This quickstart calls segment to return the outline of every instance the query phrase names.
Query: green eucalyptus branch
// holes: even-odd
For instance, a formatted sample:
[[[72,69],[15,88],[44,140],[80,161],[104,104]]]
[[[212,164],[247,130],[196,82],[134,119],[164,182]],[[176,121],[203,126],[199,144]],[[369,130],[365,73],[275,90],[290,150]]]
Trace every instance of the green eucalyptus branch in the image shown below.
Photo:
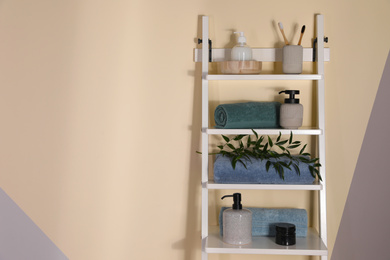
[[[282,136],[280,132],[278,136],[274,142],[270,137],[259,136],[257,132],[252,129],[254,137],[251,135],[238,135],[232,138],[222,135],[225,142],[224,144],[218,145],[219,151],[211,154],[220,154],[224,156],[228,156],[231,160],[233,169],[235,169],[237,164],[242,164],[246,169],[245,159],[251,162],[251,158],[256,158],[262,160],[267,160],[266,165],[267,173],[271,167],[284,179],[284,171],[287,169],[291,170],[295,169],[299,176],[300,175],[299,164],[302,163],[307,164],[310,172],[314,178],[317,176],[319,180],[322,180],[319,170],[320,165],[319,158],[310,159],[310,153],[305,152],[306,144],[301,148],[299,153],[296,157],[291,155],[291,150],[299,148],[302,144],[300,141],[293,141],[293,134],[291,131],[289,138],[282,140]],[[288,163],[285,162],[287,158]],[[272,158],[275,160],[270,160]]]

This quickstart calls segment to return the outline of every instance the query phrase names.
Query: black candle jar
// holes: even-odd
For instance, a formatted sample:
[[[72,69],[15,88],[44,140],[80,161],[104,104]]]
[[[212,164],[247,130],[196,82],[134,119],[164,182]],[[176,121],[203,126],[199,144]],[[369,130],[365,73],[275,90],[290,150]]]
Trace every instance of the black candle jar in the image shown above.
[[[291,245],[295,245],[296,241],[296,232],[295,234],[296,228],[294,224],[286,223],[279,223],[277,224],[276,225],[276,243],[280,245],[290,246]]]

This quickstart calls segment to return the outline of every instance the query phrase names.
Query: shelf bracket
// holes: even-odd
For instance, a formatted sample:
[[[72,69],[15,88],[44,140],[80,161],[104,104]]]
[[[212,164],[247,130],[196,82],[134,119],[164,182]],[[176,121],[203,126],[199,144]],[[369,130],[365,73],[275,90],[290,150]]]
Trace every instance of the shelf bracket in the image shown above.
[[[208,39],[209,51],[209,62],[212,62],[212,40]],[[202,43],[202,39],[198,38],[198,44],[201,44]]]
[[[317,36],[313,41],[313,62],[317,61],[316,60],[316,50],[317,40],[318,42]],[[328,37],[324,36],[324,42],[327,43],[328,43]]]

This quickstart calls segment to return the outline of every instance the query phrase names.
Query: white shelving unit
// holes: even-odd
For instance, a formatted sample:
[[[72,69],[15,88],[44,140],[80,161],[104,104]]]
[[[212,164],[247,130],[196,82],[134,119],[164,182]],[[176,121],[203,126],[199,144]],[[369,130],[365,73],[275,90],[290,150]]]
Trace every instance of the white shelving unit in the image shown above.
[[[233,189],[254,190],[322,190],[323,186],[322,187],[322,183],[316,182],[312,184],[293,185],[283,184],[279,185],[275,184],[221,184],[215,183],[212,179],[207,182],[203,184],[209,189]]]
[[[320,80],[324,77],[321,75],[315,74],[311,75],[307,74],[294,75],[280,74],[265,74],[261,75],[262,74],[258,75],[207,75],[206,79],[209,80]]]
[[[324,23],[322,15],[316,15],[317,42],[316,59],[316,74],[302,74],[298,75],[278,74],[238,75],[215,75],[209,74],[209,21],[207,16],[202,16],[202,48],[194,50],[194,61],[202,63],[202,231],[202,260],[207,260],[210,253],[247,254],[304,255],[320,256],[322,260],[326,260],[328,255],[327,242],[326,199],[325,129],[324,102],[324,62],[330,60],[330,50],[324,47]],[[317,136],[319,162],[322,166],[320,170],[323,181],[308,185],[270,184],[218,184],[208,178],[209,159],[208,155],[209,135],[228,135],[249,134],[253,133],[251,129],[215,129],[209,128],[209,103],[208,89],[210,80],[309,80],[317,82],[317,127],[313,128],[287,129],[254,129],[260,135],[277,135],[281,132],[282,134],[307,135]],[[297,237],[296,246],[281,246],[274,243],[274,238],[266,237],[253,237],[253,241],[250,245],[240,246],[229,245],[222,242],[222,238],[219,234],[219,227],[209,226],[208,220],[209,190],[217,190],[220,189],[265,190],[309,190],[318,192],[319,202],[319,232],[311,227],[306,238]],[[265,62],[282,61],[282,50],[275,48],[253,48],[253,59]],[[230,49],[212,49],[212,61],[219,61],[230,60]],[[313,48],[304,48],[304,61],[313,61]]]
[[[206,239],[206,247],[205,249],[206,253],[218,253],[241,254],[264,254],[273,255],[271,254],[280,255],[306,255],[327,256],[327,248],[319,236],[317,231],[311,228],[308,229],[307,237],[297,237],[295,246],[282,246],[275,243],[275,239],[271,237],[252,237],[252,243],[247,245],[239,246],[230,245],[222,242],[219,232],[219,228],[214,226],[209,226],[209,235]]]
[[[292,131],[294,135],[321,135],[323,130],[319,129],[310,128],[304,129],[306,128],[302,128],[300,129],[254,129],[256,132],[267,135],[278,135],[279,133],[284,134],[290,134]],[[218,135],[222,134],[227,135],[250,134],[254,134],[253,133],[251,129],[213,129],[205,128],[204,131],[205,132],[210,135]]]

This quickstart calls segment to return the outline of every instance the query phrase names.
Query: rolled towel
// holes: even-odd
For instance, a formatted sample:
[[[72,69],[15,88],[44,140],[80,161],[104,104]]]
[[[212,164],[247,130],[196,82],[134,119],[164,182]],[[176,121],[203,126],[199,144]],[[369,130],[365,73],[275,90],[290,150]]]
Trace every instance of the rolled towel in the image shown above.
[[[312,184],[315,179],[311,174],[307,163],[299,163],[298,167],[300,171],[300,176],[293,166],[292,170],[284,169],[284,181],[272,166],[270,167],[268,173],[266,169],[266,164],[267,160],[262,160],[254,158],[250,161],[246,159],[242,159],[245,163],[247,168],[238,162],[234,170],[229,157],[218,154],[214,164],[214,179],[215,183],[234,184]],[[281,161],[290,162],[286,159],[279,159]],[[277,160],[271,157],[270,161],[275,161]]]
[[[266,208],[252,208],[250,207],[246,209],[252,210],[252,236],[275,236],[276,232],[275,225],[278,223],[290,223],[296,225],[296,237],[307,237],[308,221],[307,213],[305,209],[285,208],[276,209]],[[223,234],[223,211],[229,208],[227,207],[222,207],[219,216],[220,231],[221,237]]]
[[[215,122],[216,124],[216,128],[237,129],[250,128],[280,128],[279,121],[279,114],[281,103],[277,102],[245,102],[247,103],[223,104],[219,105],[216,109],[214,115]]]

